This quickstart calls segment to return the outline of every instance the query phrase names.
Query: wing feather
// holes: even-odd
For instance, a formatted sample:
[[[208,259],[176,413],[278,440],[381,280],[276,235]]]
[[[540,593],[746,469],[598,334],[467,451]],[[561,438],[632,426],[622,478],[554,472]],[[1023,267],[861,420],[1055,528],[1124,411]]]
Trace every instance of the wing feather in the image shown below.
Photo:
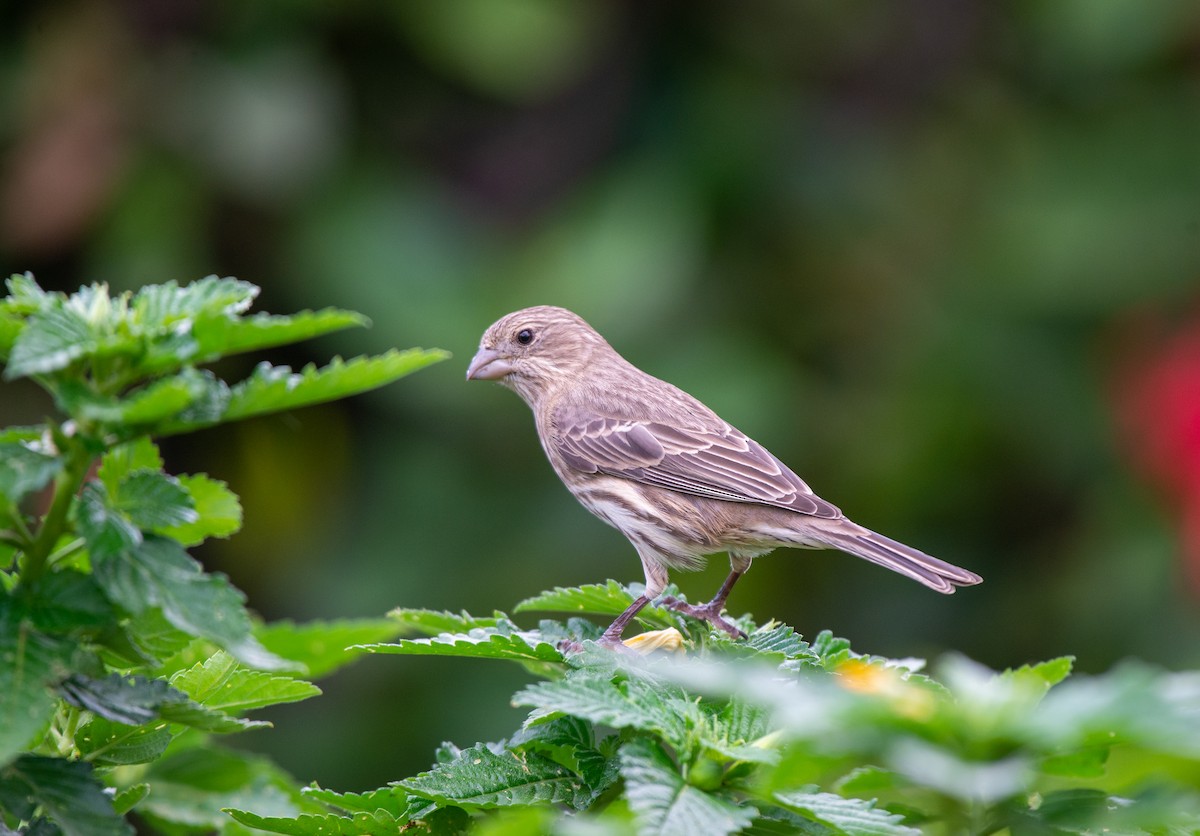
[[[830,519],[842,517],[840,510],[816,496],[805,482],[763,447],[727,423],[715,428],[691,428],[654,421],[633,420],[575,413],[566,422],[556,422],[551,444],[568,466],[586,473],[603,473],[711,499],[767,505]]]

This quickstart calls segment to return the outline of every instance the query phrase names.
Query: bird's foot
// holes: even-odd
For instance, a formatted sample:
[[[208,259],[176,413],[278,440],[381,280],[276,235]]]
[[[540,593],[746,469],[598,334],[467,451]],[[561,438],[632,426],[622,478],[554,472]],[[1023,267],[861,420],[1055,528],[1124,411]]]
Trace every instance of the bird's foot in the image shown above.
[[[628,653],[637,655],[637,652],[625,645],[620,636],[604,634],[595,641],[600,646],[614,651]],[[582,652],[585,648],[581,642],[573,639],[563,639],[556,644],[556,649],[563,654],[574,654]]]
[[[744,639],[748,636],[732,623],[720,614],[723,607],[723,602],[714,600],[702,605],[693,605],[679,600],[670,595],[659,600],[660,605],[672,610],[706,622],[723,631],[733,639]]]

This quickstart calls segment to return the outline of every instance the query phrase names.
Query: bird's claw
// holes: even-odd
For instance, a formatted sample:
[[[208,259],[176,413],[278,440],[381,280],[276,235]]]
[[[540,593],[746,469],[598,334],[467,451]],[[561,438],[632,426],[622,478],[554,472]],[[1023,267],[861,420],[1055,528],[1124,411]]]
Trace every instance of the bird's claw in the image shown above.
[[[660,604],[672,610],[706,622],[723,631],[733,639],[747,639],[747,634],[721,615],[722,605],[715,601],[700,605],[693,605],[679,600],[672,596],[666,596],[660,600]]]

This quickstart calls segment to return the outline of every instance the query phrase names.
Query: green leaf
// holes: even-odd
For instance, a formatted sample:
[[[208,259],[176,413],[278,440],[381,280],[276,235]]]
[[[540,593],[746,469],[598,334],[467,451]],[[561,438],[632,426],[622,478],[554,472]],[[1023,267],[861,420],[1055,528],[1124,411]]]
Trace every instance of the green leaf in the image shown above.
[[[458,614],[445,611],[437,611],[425,609],[398,608],[388,612],[388,617],[397,625],[398,631],[423,633],[428,636],[436,636],[443,633],[453,633],[464,632],[477,628],[494,628],[507,617],[498,612],[490,617],[475,617],[464,611]]]
[[[174,833],[185,827],[219,832],[229,827],[229,818],[220,811],[225,808],[256,811],[264,817],[294,817],[300,813],[294,798],[291,779],[270,761],[262,757],[210,745],[172,752],[148,767],[144,779],[152,785],[152,791],[139,807],[139,814],[159,825],[158,829]]]
[[[102,784],[94,778],[92,765],[86,763],[26,754],[0,771],[0,805],[13,795],[23,795],[59,827],[65,836],[108,836],[112,834],[133,834],[133,828],[118,815]]]
[[[270,724],[231,717],[214,705],[202,705],[189,699],[187,694],[158,679],[153,680],[138,676],[126,677],[114,673],[103,679],[95,679],[76,674],[66,680],[59,689],[64,699],[74,706],[91,711],[102,719],[125,726],[143,726],[159,718],[212,733],[232,733]]]
[[[157,447],[147,435],[111,447],[103,456],[96,475],[104,485],[110,497],[117,495],[122,482],[133,472],[142,470],[155,471],[163,470],[163,461]]]
[[[16,314],[0,308],[0,362],[7,360],[15,343],[25,326],[24,318]]]
[[[516,605],[513,612],[540,611],[579,613],[584,612],[605,615],[617,615],[625,611],[634,600],[634,595],[611,578],[606,584],[592,584],[570,588],[556,587],[552,590],[522,601]],[[668,625],[672,623],[669,611],[649,605],[638,616]]]
[[[102,482],[93,481],[84,485],[74,509],[76,526],[86,541],[93,563],[97,564],[140,546],[143,541],[143,534],[125,515],[112,507],[110,498]]]
[[[150,791],[149,785],[145,783],[137,783],[117,792],[113,800],[114,811],[119,815],[124,815],[134,808]]]
[[[135,525],[144,530],[154,530],[192,523],[199,519],[191,495],[176,478],[160,472],[150,471],[136,471],[128,476],[121,482],[113,504],[116,509],[125,513]]]
[[[172,676],[170,684],[200,704],[231,714],[237,714],[271,705],[301,701],[320,694],[321,690],[310,682],[245,668],[225,652],[218,652],[206,660]]]
[[[314,784],[301,789],[301,793],[305,798],[315,800],[348,813],[371,812],[378,810],[386,810],[398,818],[403,818],[408,807],[408,795],[398,787],[388,787],[363,793],[347,792],[337,792],[319,787]]]
[[[173,281],[143,287],[133,298],[130,307],[131,321],[144,330],[165,330],[189,320],[207,316],[240,314],[249,308],[259,293],[259,288],[251,283],[231,278],[222,278],[212,275],[182,286]]]
[[[310,364],[298,373],[293,373],[288,367],[260,364],[249,378],[233,387],[230,400],[222,419],[228,421],[321,403],[375,389],[448,357],[445,351],[412,349],[405,351],[392,350],[376,357],[359,357],[346,361],[336,358],[321,370]]]
[[[91,575],[71,569],[65,569],[44,574],[34,586],[36,593],[28,605],[28,616],[41,631],[50,634],[63,634],[72,632],[77,628],[95,628],[109,625],[116,620],[116,613]]]
[[[76,673],[60,683],[59,692],[68,703],[82,709],[90,711],[102,718],[126,725],[142,725],[157,718],[159,707],[168,702],[185,700],[185,695],[171,688],[165,681],[147,679],[143,677],[124,677],[114,672],[104,679],[96,679]]]
[[[17,336],[13,344],[3,376],[8,380],[60,370],[97,349],[98,341],[92,326],[79,310],[59,303],[30,316],[25,327]]]
[[[143,663],[158,665],[183,650],[195,641],[195,637],[177,628],[169,622],[158,608],[150,608],[129,618],[123,626],[123,633],[135,657]],[[120,652],[127,648],[115,648]]]
[[[847,798],[831,793],[794,791],[775,793],[775,798],[783,805],[809,819],[832,827],[847,836],[921,836],[921,830],[902,824],[903,817],[875,806],[877,802],[854,798]]]
[[[786,658],[807,657],[815,660],[816,656],[809,648],[809,646],[793,628],[787,625],[772,625],[768,624],[752,632],[745,643],[745,647],[764,655],[778,655]]]
[[[363,654],[362,645],[392,639],[399,633],[399,625],[387,619],[348,619],[329,621],[316,621],[298,625],[285,619],[256,629],[256,635],[266,648],[281,657],[302,664],[308,677],[317,678],[325,676],[357,659]]]
[[[537,634],[517,631],[502,624],[507,629],[485,628],[475,628],[466,633],[444,634],[432,638],[402,639],[392,643],[357,644],[354,648],[373,653],[412,655],[456,656],[536,662],[563,662],[562,654],[554,645],[545,641]]]
[[[740,805],[719,794],[707,792],[687,784],[668,755],[656,741],[643,738],[629,742],[620,751],[621,773],[625,780],[627,800],[636,817],[639,834],[654,834],[658,836],[684,836],[733,834],[748,826],[756,816],[755,808]]]
[[[69,644],[41,634],[19,615],[12,600],[0,591],[0,764],[6,763],[30,744],[34,737],[44,730],[54,710],[56,702],[50,688],[66,675],[66,664],[72,651]]]
[[[100,394],[82,381],[65,381],[56,388],[56,400],[62,411],[74,417],[102,424],[118,426],[123,430],[133,427],[154,424],[180,414],[195,402],[204,398],[213,382],[211,377],[195,371],[185,371],[174,376],[158,380],[120,397]]]
[[[264,649],[252,635],[249,616],[244,607],[244,596],[222,575],[204,573],[200,565],[174,540],[156,535],[147,535],[141,544],[93,555],[95,577],[111,599],[131,613],[139,613],[151,607],[159,607],[168,621],[179,629],[208,639],[252,667],[275,669],[288,667],[288,663]]]
[[[223,356],[298,342],[351,327],[369,325],[367,318],[354,312],[329,308],[318,311],[303,311],[287,316],[278,316],[261,313],[249,318],[218,317],[208,316],[197,320],[192,333],[198,344],[200,361],[204,362]]]
[[[617,683],[607,677],[575,674],[563,679],[536,683],[516,693],[513,698],[514,705],[529,706],[539,710],[528,722],[536,722],[562,714],[578,717],[615,728],[633,728],[661,735],[675,746],[685,746],[688,736],[688,727],[701,721],[699,711],[692,699],[677,687],[636,679]]]
[[[4,282],[10,294],[6,299],[0,301],[6,308],[15,312],[28,314],[36,311],[49,304],[53,296],[42,289],[37,283],[32,273],[27,271],[22,274],[13,274]]]
[[[239,823],[258,830],[292,836],[392,836],[406,830],[407,819],[398,818],[386,811],[356,813],[352,818],[333,814],[303,814],[295,817],[261,816],[248,811],[224,807],[223,812]]]
[[[1074,656],[1063,656],[1033,665],[1025,665],[1019,668],[1006,670],[1000,676],[1005,679],[1016,682],[1037,684],[1044,692],[1066,679],[1071,673],[1074,661]]]
[[[132,726],[96,717],[82,726],[75,735],[75,744],[84,759],[99,766],[125,766],[152,762],[163,756],[173,737],[167,721],[160,721],[153,725]]]
[[[187,546],[197,545],[210,537],[225,538],[238,531],[242,524],[242,508],[238,498],[225,483],[202,474],[178,476],[178,482],[189,495],[197,516],[193,522],[160,528],[160,532],[169,536]]]
[[[590,793],[582,780],[568,769],[541,756],[504,750],[497,752],[484,745],[477,745],[460,751],[452,762],[435,764],[434,769],[398,783],[405,790],[444,805],[452,805],[475,809],[541,804],[565,804],[580,810],[590,799]]]
[[[21,443],[0,443],[0,506],[5,500],[14,505],[29,493],[42,489],[54,479],[63,467],[63,461],[57,457],[41,453]]]
[[[617,760],[600,751],[596,746],[592,726],[584,721],[574,717],[563,717],[550,722],[527,727],[508,741],[508,747],[512,750],[535,752],[567,768],[581,777],[591,794],[593,800],[610,787],[619,777]]]
[[[1069,778],[1100,778],[1106,774],[1106,765],[1110,749],[1108,745],[1096,745],[1048,756],[1039,763],[1038,768],[1043,774]]]

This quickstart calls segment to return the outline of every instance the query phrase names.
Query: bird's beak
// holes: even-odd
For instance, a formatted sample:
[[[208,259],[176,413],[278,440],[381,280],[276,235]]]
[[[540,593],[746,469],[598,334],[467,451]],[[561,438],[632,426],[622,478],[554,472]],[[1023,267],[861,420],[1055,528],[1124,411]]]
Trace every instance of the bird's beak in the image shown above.
[[[509,374],[513,369],[511,362],[501,356],[499,352],[489,348],[481,347],[470,363],[466,375],[467,380],[498,380]]]

